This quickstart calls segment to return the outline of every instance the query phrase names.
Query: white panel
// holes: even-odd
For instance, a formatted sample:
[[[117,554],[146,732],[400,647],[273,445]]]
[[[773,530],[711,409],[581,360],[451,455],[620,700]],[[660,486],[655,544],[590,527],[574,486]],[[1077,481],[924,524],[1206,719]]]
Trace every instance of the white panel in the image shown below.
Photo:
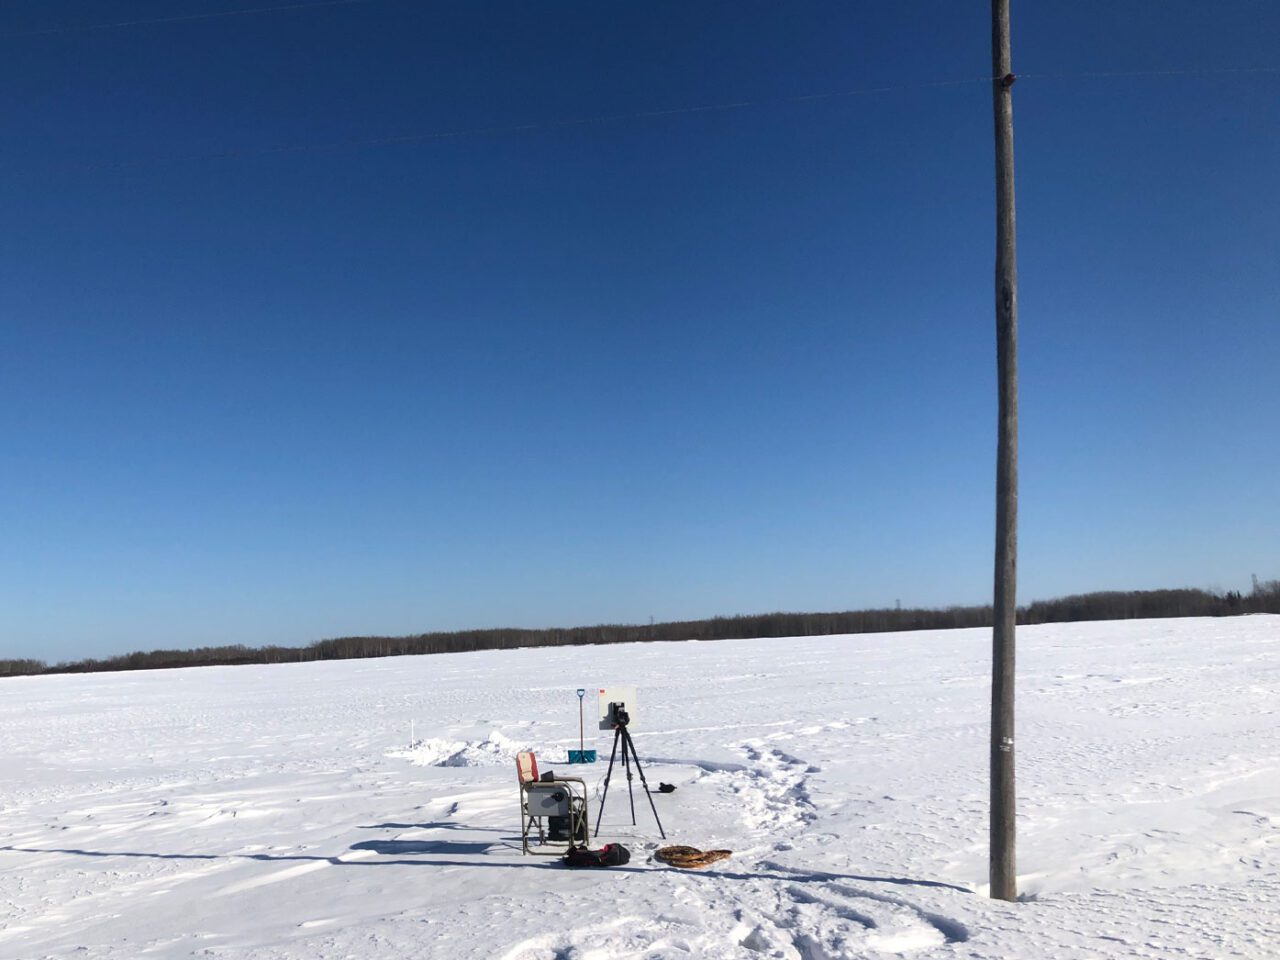
[[[599,689],[599,729],[604,730],[612,730],[614,726],[611,710],[611,704],[617,702],[623,703],[632,723],[636,720],[637,712],[637,702],[636,687],[607,687]]]

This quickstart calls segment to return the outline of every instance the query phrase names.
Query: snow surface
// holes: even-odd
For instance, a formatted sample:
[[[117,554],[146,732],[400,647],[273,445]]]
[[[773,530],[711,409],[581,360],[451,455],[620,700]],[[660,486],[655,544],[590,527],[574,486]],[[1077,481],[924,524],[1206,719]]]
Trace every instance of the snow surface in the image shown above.
[[[0,957],[443,958],[787,957],[1144,958],[1280,957],[1280,616],[1051,625],[1019,629],[1019,904],[986,899],[989,631],[975,630],[840,637],[540,649],[377,660],[7,679],[0,686]],[[577,687],[634,683],[641,691],[632,731],[650,784],[675,783],[675,793],[653,795],[670,841],[735,852],[706,871],[679,871],[648,859],[661,838],[636,780],[636,826],[631,825],[624,778],[612,780],[601,838],[631,847],[629,867],[577,872],[520,852],[514,751],[535,748],[542,767],[585,774],[594,788],[605,768],[559,763],[577,743]],[[609,735],[588,729],[588,744],[608,759]]]

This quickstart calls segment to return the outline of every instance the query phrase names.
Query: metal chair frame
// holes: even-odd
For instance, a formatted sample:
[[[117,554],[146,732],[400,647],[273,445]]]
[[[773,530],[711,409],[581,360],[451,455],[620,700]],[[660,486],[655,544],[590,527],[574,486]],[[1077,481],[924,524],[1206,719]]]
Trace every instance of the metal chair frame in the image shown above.
[[[589,845],[590,829],[586,785],[582,778],[550,776],[538,778],[536,761],[532,753],[522,754],[516,758],[520,792],[521,837],[523,854],[561,856],[575,845],[575,837],[581,836],[581,845]],[[567,841],[550,840],[543,821],[553,816],[568,817],[569,828]],[[530,841],[536,827],[537,846],[532,846]]]

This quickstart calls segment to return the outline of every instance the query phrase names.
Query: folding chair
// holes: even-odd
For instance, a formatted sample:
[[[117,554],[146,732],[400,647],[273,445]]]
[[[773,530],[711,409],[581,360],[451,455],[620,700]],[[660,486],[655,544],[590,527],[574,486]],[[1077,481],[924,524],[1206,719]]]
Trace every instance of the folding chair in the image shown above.
[[[516,759],[520,796],[522,848],[524,854],[561,855],[575,845],[589,845],[589,822],[585,781],[580,778],[564,778],[548,772],[539,777],[536,759],[532,752],[520,752]],[[536,827],[538,842],[536,849],[530,846],[530,834]]]

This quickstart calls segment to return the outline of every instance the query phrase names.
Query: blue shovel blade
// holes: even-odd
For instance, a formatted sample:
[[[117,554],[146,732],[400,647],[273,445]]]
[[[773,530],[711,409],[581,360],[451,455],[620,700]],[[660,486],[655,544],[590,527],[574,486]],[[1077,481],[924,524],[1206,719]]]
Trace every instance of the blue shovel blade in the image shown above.
[[[591,750],[572,750],[568,751],[568,763],[572,764],[579,763],[593,763],[597,762],[597,751],[593,749]]]

